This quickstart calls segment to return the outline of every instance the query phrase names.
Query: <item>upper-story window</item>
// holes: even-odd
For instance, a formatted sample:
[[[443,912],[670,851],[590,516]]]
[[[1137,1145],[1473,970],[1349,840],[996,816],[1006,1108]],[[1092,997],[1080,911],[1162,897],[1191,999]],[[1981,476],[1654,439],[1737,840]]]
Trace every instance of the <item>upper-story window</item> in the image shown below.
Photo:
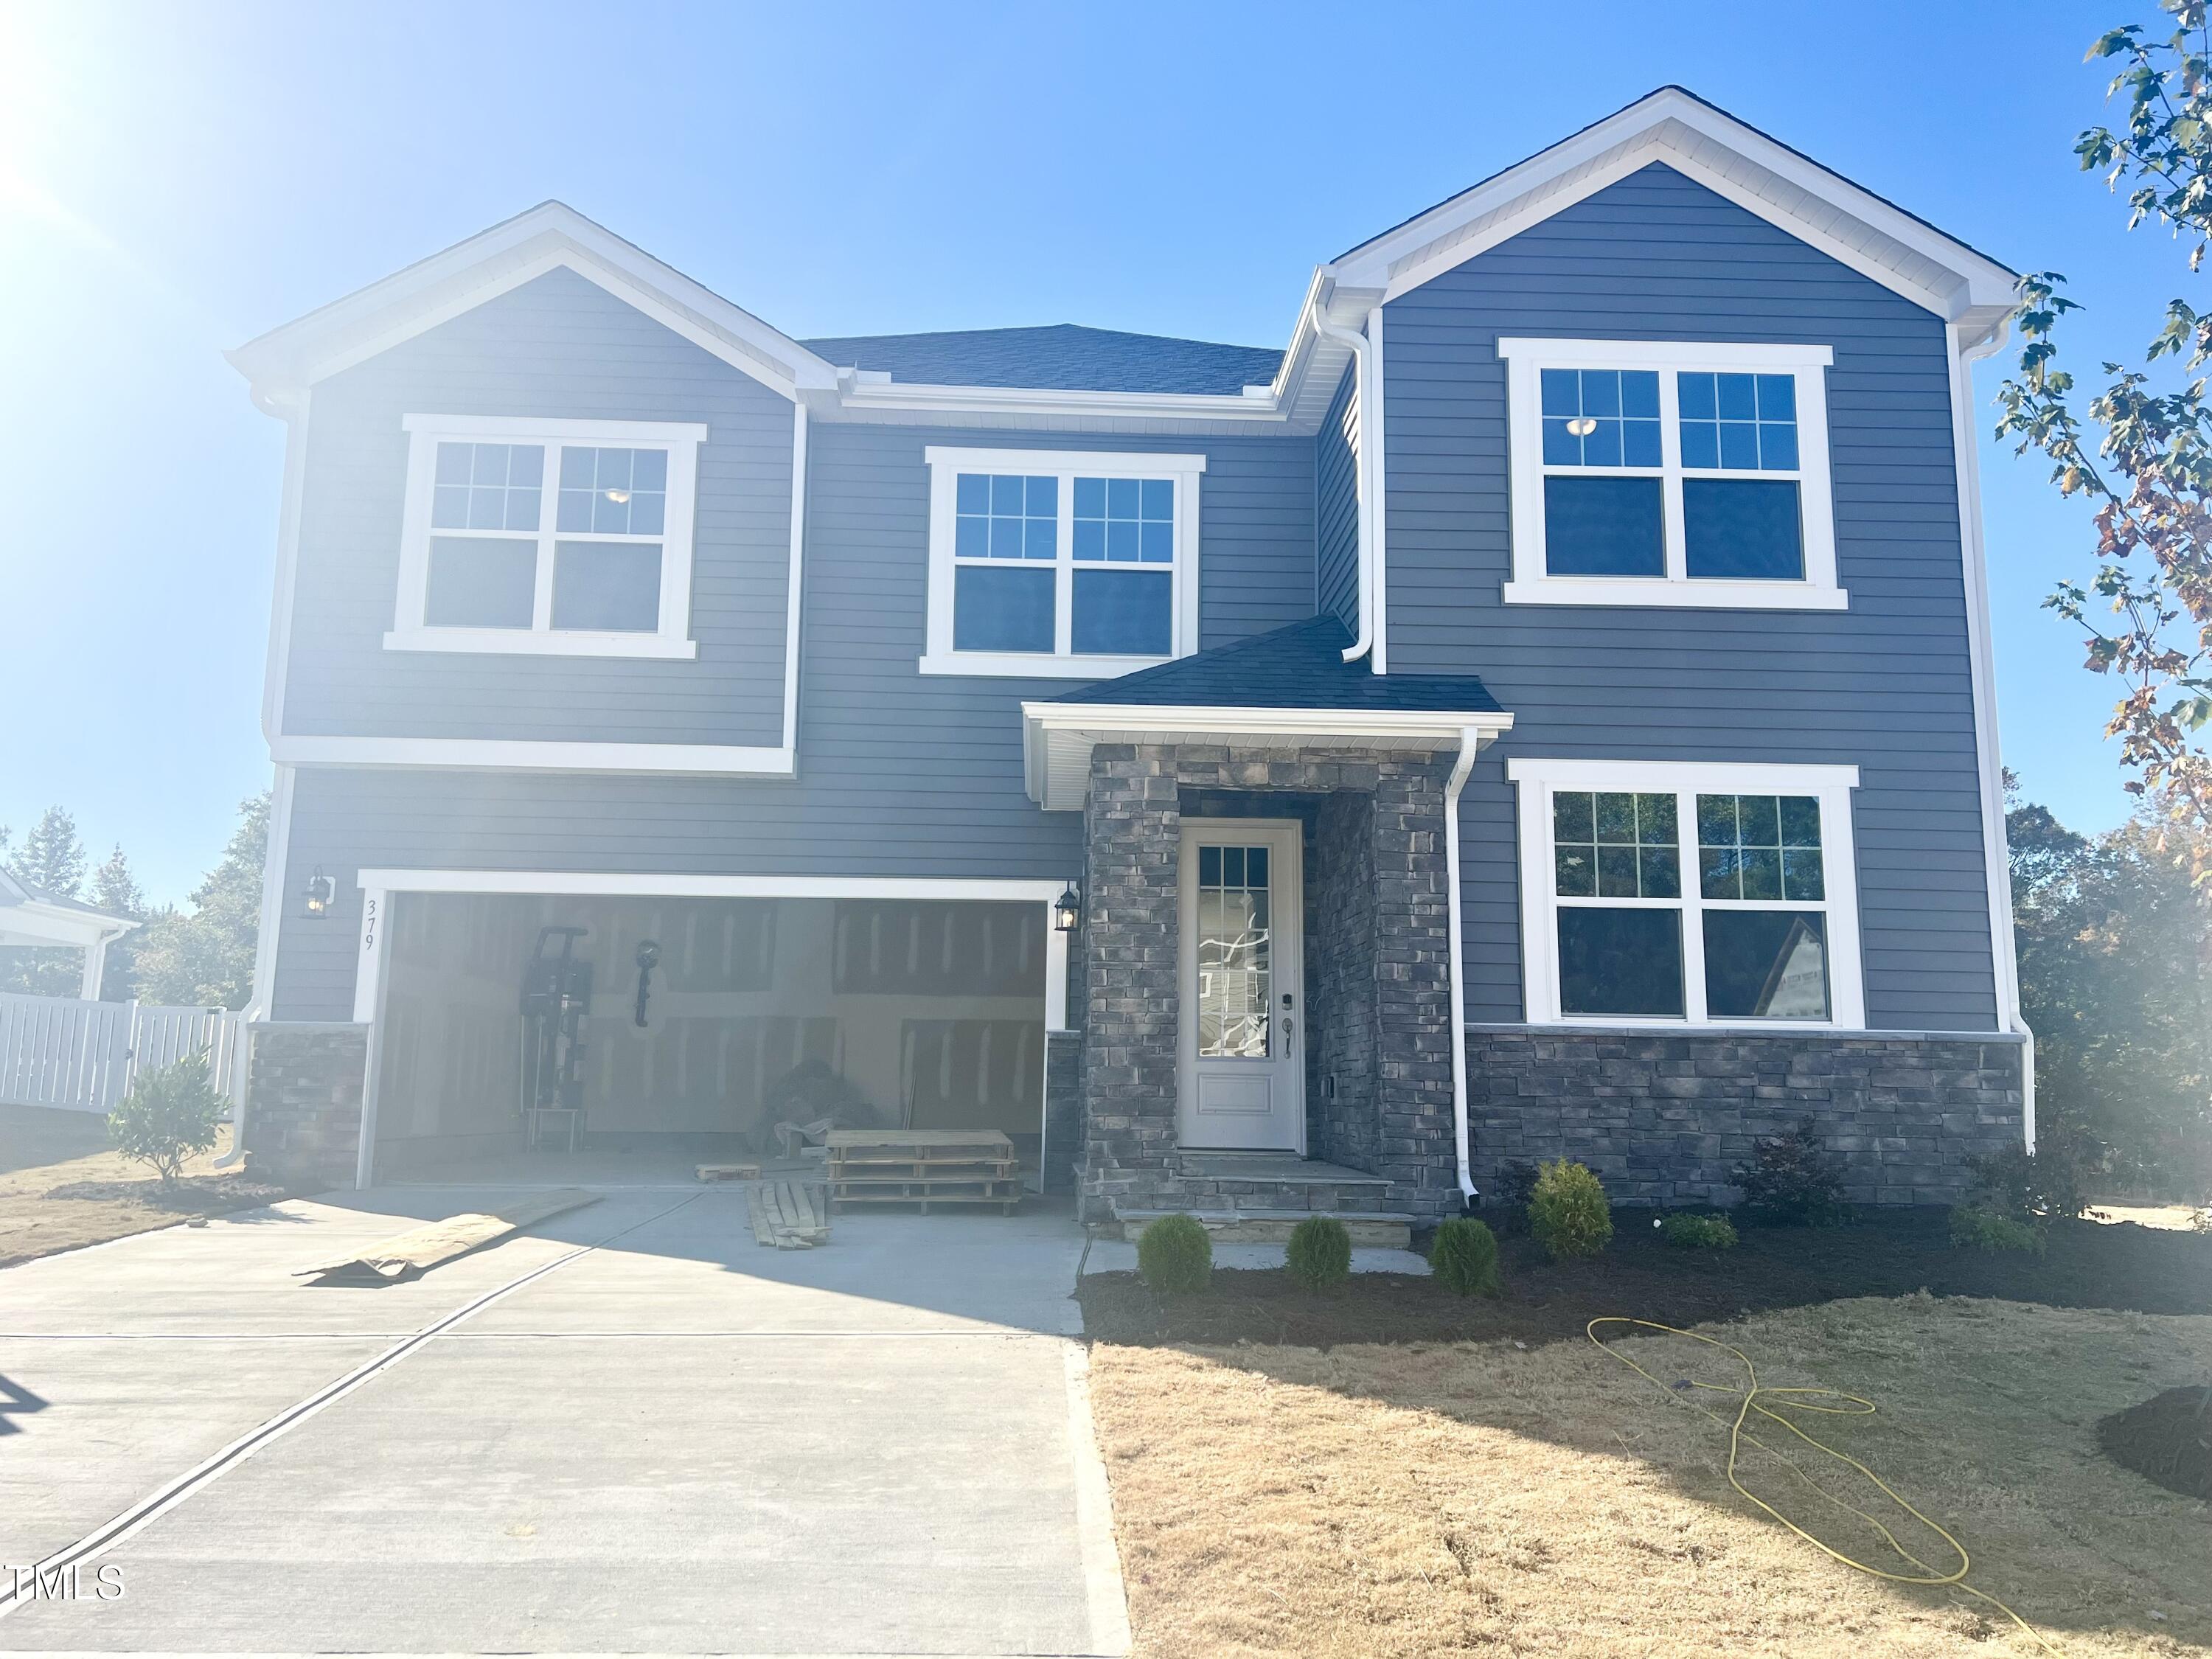
[[[1206,461],[1200,455],[969,450],[933,446],[926,453],[933,479],[926,672],[1109,678],[1191,653],[1196,645],[1199,485]]]
[[[1838,610],[1848,603],[1836,580],[1824,375],[1833,353],[1824,346],[1504,339],[1497,347],[1508,366],[1513,573],[1503,592],[1507,602]]]
[[[687,423],[571,421],[446,416],[408,416],[410,454],[394,628],[386,637],[386,648],[489,653],[693,658],[696,648],[689,634],[693,514],[697,450],[707,428]]]

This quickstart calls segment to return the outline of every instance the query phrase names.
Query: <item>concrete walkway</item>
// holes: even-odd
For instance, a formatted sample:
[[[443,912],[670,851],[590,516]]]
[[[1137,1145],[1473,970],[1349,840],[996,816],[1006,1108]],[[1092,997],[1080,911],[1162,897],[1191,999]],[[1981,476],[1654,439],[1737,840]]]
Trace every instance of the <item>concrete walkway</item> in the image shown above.
[[[753,1243],[738,1190],[623,1191],[406,1284],[368,1289],[306,1288],[290,1268],[398,1230],[392,1215],[439,1215],[491,1202],[491,1194],[393,1188],[355,1204],[300,1201],[0,1271],[0,1567],[40,1561],[124,1525],[77,1569],[76,1601],[21,1598],[0,1609],[0,1650],[654,1651],[770,1654],[1115,1654],[1128,1644],[1105,1481],[1091,1439],[1072,1288],[1082,1239],[1066,1217],[841,1217],[829,1248],[785,1254]],[[100,1568],[120,1569],[121,1596],[100,1600]],[[205,1479],[148,1505],[210,1459]],[[223,1449],[274,1424],[246,1456]]]

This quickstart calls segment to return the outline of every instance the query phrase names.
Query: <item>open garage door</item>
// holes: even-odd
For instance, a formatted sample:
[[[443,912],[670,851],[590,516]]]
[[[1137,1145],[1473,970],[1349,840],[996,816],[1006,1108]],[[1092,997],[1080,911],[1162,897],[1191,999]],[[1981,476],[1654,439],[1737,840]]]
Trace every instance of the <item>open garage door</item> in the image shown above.
[[[1042,904],[896,898],[626,896],[393,892],[387,918],[373,1164],[376,1180],[688,1180],[697,1161],[732,1161],[775,1150],[777,1124],[835,1119],[840,1126],[1002,1130],[1036,1167],[1044,1107],[1047,939]],[[580,1109],[577,1152],[569,1153],[566,1130],[526,1150],[525,1105],[563,1088]],[[548,974],[570,994],[565,1027],[548,1037]],[[566,953],[567,969],[538,971],[535,1010],[525,993],[532,960]]]

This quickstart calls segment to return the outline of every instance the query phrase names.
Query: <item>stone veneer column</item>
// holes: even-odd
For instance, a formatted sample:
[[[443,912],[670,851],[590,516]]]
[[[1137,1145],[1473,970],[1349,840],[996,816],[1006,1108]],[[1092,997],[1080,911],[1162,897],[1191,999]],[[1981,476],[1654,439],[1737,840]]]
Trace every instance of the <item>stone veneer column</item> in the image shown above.
[[[1084,1109],[1083,1200],[1086,1214],[1117,1200],[1143,1208],[1168,1188],[1176,1132],[1178,1008],[1177,870],[1181,815],[1170,750],[1101,744],[1094,751],[1085,819],[1085,921],[1081,938],[1085,1023],[1081,1084]]]
[[[257,1174],[301,1191],[352,1186],[356,1173],[368,1030],[367,1024],[258,1023],[250,1028],[251,1049],[245,1134]]]

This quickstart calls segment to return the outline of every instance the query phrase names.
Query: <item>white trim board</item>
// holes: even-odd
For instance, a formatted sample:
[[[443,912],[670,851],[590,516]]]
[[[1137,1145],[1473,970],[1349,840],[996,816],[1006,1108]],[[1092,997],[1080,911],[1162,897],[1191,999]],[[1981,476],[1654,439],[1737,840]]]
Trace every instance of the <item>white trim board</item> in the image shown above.
[[[398,768],[428,769],[525,770],[563,773],[621,773],[784,778],[795,775],[795,752],[791,747],[477,738],[293,735],[278,738],[270,743],[271,757],[279,766]]]
[[[1472,740],[1484,747],[1513,727],[1514,716],[1504,711],[1408,711],[1090,704],[1024,701],[1022,705],[1024,783],[1030,798],[1047,811],[1079,811],[1087,799],[1091,750],[1098,742],[1243,744],[1271,748],[1352,743],[1382,748],[1431,750]]]

